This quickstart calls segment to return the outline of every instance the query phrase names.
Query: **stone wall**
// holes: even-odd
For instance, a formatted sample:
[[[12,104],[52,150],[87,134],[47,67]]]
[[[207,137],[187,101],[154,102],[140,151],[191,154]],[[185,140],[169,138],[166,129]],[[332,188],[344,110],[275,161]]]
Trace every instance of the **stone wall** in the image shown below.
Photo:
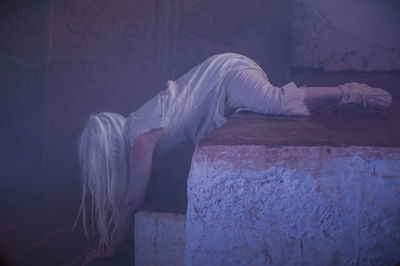
[[[400,3],[396,0],[381,1],[369,0],[353,0],[349,1],[343,0],[334,1],[324,0],[293,0],[292,61],[293,67],[320,69],[324,71],[344,71],[348,70],[365,71],[383,71],[400,70],[400,35],[398,31],[400,24]]]
[[[42,106],[43,102],[44,62],[46,48],[48,3],[44,1],[23,0],[25,1],[0,1],[0,8],[0,114],[0,160],[1,164],[0,187],[0,209],[13,208],[27,209],[38,207],[39,201],[41,178],[42,120],[43,110]]]

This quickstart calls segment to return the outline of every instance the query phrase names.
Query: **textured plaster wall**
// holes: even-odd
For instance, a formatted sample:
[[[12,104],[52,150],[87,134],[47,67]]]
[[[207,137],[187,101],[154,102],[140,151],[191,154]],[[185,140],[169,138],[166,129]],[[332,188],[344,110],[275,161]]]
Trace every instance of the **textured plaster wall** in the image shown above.
[[[369,71],[381,71],[400,70],[400,36],[399,32],[400,22],[400,2],[396,0],[379,1],[371,0],[353,0],[349,1],[343,0],[332,1],[326,0],[293,0],[292,57],[292,66],[321,69],[325,71],[342,71],[346,70]]]
[[[321,146],[317,147],[298,147],[232,146],[199,146],[194,155],[191,172],[188,182],[188,201],[185,265],[294,265],[298,264],[313,265],[374,264],[390,265],[400,262],[400,236],[400,153],[398,148],[347,147],[343,148]]]
[[[38,207],[39,201],[41,180],[42,130],[43,100],[42,102],[45,65],[44,60],[47,33],[46,28],[48,9],[48,1],[0,1],[0,137],[0,209],[26,209]]]

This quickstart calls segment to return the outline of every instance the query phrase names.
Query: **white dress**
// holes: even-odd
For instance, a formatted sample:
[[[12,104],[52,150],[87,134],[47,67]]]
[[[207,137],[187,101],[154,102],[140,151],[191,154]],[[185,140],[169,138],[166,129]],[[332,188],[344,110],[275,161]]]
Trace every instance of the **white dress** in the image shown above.
[[[304,97],[304,88],[299,88],[292,82],[282,87],[275,87],[269,82],[265,73],[254,61],[242,55],[230,53],[226,53],[210,57],[175,81],[167,81],[167,89],[160,92],[136,111],[130,114],[127,120],[127,129],[130,143],[132,144],[136,137],[154,128],[165,128],[165,133],[159,144],[162,149],[168,149],[182,142],[190,140],[194,145],[207,133],[226,122],[225,114],[228,109],[235,111],[246,110],[267,114],[298,115],[306,115],[310,113],[303,103]]]

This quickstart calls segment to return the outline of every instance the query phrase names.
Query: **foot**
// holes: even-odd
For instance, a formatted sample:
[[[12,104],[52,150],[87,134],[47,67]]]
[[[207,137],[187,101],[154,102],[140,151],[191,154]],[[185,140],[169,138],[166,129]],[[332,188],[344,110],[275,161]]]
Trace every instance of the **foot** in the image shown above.
[[[390,93],[383,89],[379,88],[375,88],[371,87],[366,84],[362,84],[355,82],[347,83],[338,87],[342,90],[342,99],[340,103],[339,102],[339,107],[343,105],[350,104],[356,105],[360,107],[365,109],[369,107],[376,110],[383,111],[387,110],[391,105],[392,101],[392,97]]]

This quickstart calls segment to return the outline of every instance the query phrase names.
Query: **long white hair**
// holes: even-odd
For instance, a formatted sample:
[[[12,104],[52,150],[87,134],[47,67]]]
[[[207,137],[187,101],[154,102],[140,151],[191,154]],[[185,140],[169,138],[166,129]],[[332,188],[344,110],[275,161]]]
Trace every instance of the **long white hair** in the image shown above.
[[[86,214],[85,201],[87,193],[91,194],[91,216],[92,226],[96,222],[100,234],[99,251],[109,247],[119,222],[120,216],[120,208],[126,196],[126,190],[128,186],[129,164],[129,142],[125,132],[125,118],[118,114],[104,112],[90,117],[80,137],[78,150],[80,163],[82,170],[82,200],[78,215],[82,215],[84,231],[88,238],[88,233],[86,221]]]

